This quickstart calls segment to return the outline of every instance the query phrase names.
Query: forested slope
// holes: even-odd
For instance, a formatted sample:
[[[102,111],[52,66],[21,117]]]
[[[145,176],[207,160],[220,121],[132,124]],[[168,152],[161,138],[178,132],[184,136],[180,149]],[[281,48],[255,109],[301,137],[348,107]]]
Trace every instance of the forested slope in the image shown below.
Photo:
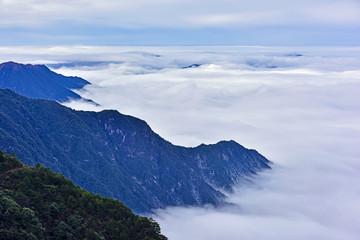
[[[14,155],[9,156],[0,150],[0,239],[63,239],[115,239],[130,240],[151,239],[166,240],[165,236],[161,235],[159,225],[153,220],[135,215],[132,211],[119,201],[92,194],[77,186],[63,176],[52,171],[38,164],[34,167],[28,167],[20,162]]]
[[[151,129],[145,121],[134,117],[125,115],[113,110],[107,110],[100,112],[76,111],[52,101],[25,98],[11,91],[0,89],[0,149],[8,153],[14,152],[22,162],[33,166],[38,162],[58,173],[62,173],[76,184],[91,192],[120,200],[137,213],[143,213],[168,206],[178,206],[211,204],[216,205],[220,204],[224,197],[223,193],[218,189],[230,191],[237,182],[245,181],[251,176],[264,169],[268,169],[270,162],[263,156],[256,151],[248,149],[233,141],[222,141],[216,144],[208,145],[203,144],[194,148],[188,148],[174,145],[162,138]]]

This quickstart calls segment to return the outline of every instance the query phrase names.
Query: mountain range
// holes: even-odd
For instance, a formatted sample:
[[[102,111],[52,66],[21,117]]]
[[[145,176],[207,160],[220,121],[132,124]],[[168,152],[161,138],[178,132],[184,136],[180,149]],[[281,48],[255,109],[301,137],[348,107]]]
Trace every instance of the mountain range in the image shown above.
[[[44,65],[39,65],[23,64],[12,62],[8,62],[0,64],[0,88],[5,89],[10,89],[24,96],[35,98],[58,101],[59,102],[65,102],[74,99],[82,99],[81,96],[72,91],[72,89],[80,89],[90,83],[82,78],[76,77],[67,77],[52,71]],[[83,100],[90,101],[85,99]]]
[[[91,192],[120,200],[137,213],[145,213],[157,208],[162,208],[168,206],[178,206],[212,204],[217,206],[224,198],[223,190],[228,192],[237,182],[245,181],[251,176],[262,170],[270,168],[268,160],[256,151],[247,149],[233,141],[224,141],[211,145],[203,145],[193,148],[188,148],[174,145],[167,141],[151,130],[145,121],[110,110],[99,112],[76,111],[52,101],[23,97],[10,90],[0,90],[0,149],[8,153],[14,152],[22,162],[33,166],[38,162],[67,177],[76,184]]]

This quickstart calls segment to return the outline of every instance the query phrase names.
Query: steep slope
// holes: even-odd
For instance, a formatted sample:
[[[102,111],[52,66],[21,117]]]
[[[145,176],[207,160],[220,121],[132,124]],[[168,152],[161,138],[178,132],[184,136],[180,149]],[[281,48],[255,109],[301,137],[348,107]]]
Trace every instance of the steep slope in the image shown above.
[[[137,216],[128,208],[118,201],[89,193],[74,184],[63,176],[55,173],[39,164],[34,167],[26,167],[14,156],[9,156],[0,150],[0,239],[96,239],[149,239],[167,240],[164,236],[160,234],[160,229],[157,223],[150,219]]]
[[[57,101],[62,102],[68,101],[70,99],[78,99],[82,98],[77,94],[70,90],[72,89],[80,89],[90,83],[83,79],[78,77],[67,77],[53,72],[44,65],[32,65],[28,64],[26,65],[13,62],[8,62],[0,64],[0,88],[5,89],[10,89],[24,96],[32,98],[37,98]]]
[[[186,205],[219,204],[224,196],[219,189],[229,190],[237,181],[241,181],[263,169],[269,168],[269,161],[254,150],[249,150],[233,141],[227,142],[223,141],[213,145],[201,145],[195,148],[187,148],[173,145],[154,133],[144,121],[112,110],[97,112],[74,111],[55,102],[50,101],[29,99],[21,96],[9,90],[0,90],[0,148],[9,153],[13,152],[23,161],[30,165],[34,165],[39,162],[57,172],[61,172],[75,183],[89,191],[121,200],[136,212],[146,212],[158,207]]]

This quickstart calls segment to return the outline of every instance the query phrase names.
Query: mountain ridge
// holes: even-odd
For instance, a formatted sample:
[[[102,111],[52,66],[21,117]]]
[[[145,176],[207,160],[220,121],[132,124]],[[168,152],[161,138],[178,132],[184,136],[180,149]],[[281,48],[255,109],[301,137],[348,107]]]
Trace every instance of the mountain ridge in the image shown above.
[[[99,112],[76,111],[51,101],[23,97],[9,90],[0,90],[0,148],[9,153],[14,152],[21,160],[30,165],[34,165],[38,162],[56,172],[60,172],[80,186],[92,192],[118,199],[138,213],[148,212],[154,209],[169,206],[180,206],[209,204],[218,205],[224,200],[224,195],[219,189],[230,191],[233,185],[238,181],[242,181],[262,170],[270,168],[270,162],[264,157],[254,150],[249,150],[234,141],[222,141],[217,144],[209,145],[200,145],[195,148],[187,148],[173,145],[151,130],[148,124],[143,120],[122,114],[114,110],[106,110]]]
[[[145,217],[137,216],[121,202],[89,193],[74,184],[63,176],[55,173],[49,169],[38,164],[34,167],[29,167],[20,162],[14,155],[7,155],[0,150],[0,239],[53,239],[57,240],[72,239],[141,239],[166,240],[167,238],[161,234],[159,225],[154,221]]]
[[[79,95],[71,90],[74,89],[80,89],[91,83],[79,77],[67,77],[52,71],[44,65],[23,64],[10,61],[0,64],[0,88],[13,90],[21,95],[26,96],[31,98],[35,98],[58,101],[59,102],[65,102],[74,99],[81,99],[83,98]],[[88,101],[92,102],[86,99],[82,99]]]

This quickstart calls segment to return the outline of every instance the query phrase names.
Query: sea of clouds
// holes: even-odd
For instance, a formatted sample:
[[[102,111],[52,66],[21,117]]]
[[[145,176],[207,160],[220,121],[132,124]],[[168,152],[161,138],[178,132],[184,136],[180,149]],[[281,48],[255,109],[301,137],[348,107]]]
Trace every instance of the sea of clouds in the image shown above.
[[[78,46],[58,47],[0,47],[2,62],[11,60],[26,63],[43,63],[60,74],[83,77],[93,84],[78,92],[85,98],[91,99],[101,106],[97,106],[84,102],[74,101],[64,104],[74,109],[91,110],[112,109],[144,119],[155,132],[176,145],[191,146],[233,139],[246,147],[255,149],[274,163],[272,170],[259,174],[252,186],[235,186],[234,191],[226,200],[229,204],[221,208],[205,207],[173,207],[157,211],[153,216],[160,224],[164,233],[172,240],[187,239],[191,240],[212,239],[270,239],[329,239],[354,240],[360,237],[360,48],[324,47],[311,48],[263,47],[112,47]]]

